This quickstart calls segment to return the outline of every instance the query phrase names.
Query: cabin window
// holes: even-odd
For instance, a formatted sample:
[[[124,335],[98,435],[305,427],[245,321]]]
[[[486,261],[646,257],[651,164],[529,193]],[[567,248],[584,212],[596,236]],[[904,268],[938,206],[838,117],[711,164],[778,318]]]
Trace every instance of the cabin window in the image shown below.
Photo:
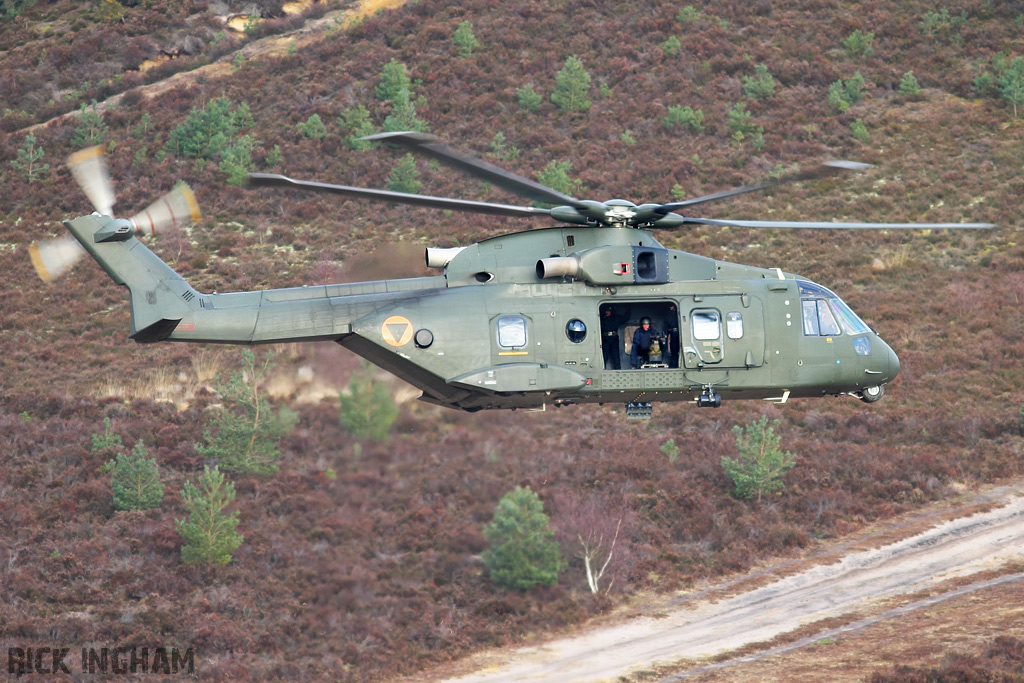
[[[741,313],[737,312],[730,312],[726,314],[726,334],[730,339],[737,340],[743,337],[743,323]]]
[[[586,337],[586,326],[581,320],[574,318],[567,323],[566,328],[566,333],[569,340],[574,343],[582,343]]]
[[[525,317],[518,315],[506,315],[497,318],[497,340],[500,347],[509,349],[525,347],[527,342],[527,322]]]
[[[694,340],[706,341],[717,340],[721,338],[721,318],[717,310],[701,310],[693,311],[691,315],[693,334]]]

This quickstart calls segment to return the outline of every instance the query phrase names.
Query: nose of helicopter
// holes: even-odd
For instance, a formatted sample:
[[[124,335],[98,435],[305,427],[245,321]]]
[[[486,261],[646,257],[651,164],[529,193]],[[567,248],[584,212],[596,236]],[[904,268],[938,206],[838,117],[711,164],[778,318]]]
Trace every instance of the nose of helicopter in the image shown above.
[[[900,370],[900,362],[898,357],[891,347],[886,345],[888,360],[888,372],[889,382],[895,379]]]

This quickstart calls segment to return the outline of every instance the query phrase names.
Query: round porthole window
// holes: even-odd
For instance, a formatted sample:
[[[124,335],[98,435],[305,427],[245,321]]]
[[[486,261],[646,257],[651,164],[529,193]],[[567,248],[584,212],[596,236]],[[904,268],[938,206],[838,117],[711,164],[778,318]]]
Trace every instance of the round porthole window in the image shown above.
[[[566,326],[566,333],[569,340],[574,343],[580,343],[586,338],[586,326],[581,320],[574,318],[569,321]]]
[[[415,332],[414,341],[417,347],[422,348],[427,348],[433,343],[434,339],[432,332],[427,329],[423,328]]]

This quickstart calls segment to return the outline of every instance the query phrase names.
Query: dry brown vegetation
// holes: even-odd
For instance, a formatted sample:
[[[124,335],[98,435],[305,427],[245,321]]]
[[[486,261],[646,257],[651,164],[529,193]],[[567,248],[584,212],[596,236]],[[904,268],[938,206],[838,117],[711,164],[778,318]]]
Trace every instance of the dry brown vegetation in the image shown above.
[[[1,645],[192,645],[203,678],[381,680],[602,614],[632,593],[684,588],[983,484],[1022,476],[1024,245],[1019,244],[1024,126],[997,96],[975,94],[972,84],[996,53],[1024,55],[1020,11],[1013,4],[966,0],[955,7],[969,18],[925,33],[923,22],[936,7],[928,2],[694,2],[698,20],[681,23],[679,3],[484,1],[466,5],[424,0],[356,22],[328,24],[320,38],[287,55],[233,57],[262,35],[284,33],[331,8],[316,2],[301,16],[271,16],[244,35],[231,34],[203,0],[126,4],[123,20],[105,21],[88,5],[59,0],[0,23],[0,183],[0,261],[7,279],[0,315],[0,544]],[[713,206],[714,215],[746,218],[996,222],[1005,228],[993,233],[771,233],[709,227],[658,236],[666,245],[724,259],[798,272],[833,288],[870,322],[901,356],[903,371],[884,401],[869,408],[853,400],[804,400],[781,407],[734,402],[715,412],[660,405],[650,425],[628,424],[614,407],[578,407],[540,414],[461,414],[406,402],[388,444],[353,444],[330,400],[302,404],[300,425],[284,443],[279,474],[236,481],[244,544],[227,567],[206,571],[182,565],[173,520],[184,513],[177,492],[204,464],[192,446],[202,439],[204,408],[213,401],[209,348],[129,343],[124,294],[91,262],[49,287],[35,280],[25,249],[30,241],[59,234],[59,220],[90,210],[62,165],[76,135],[76,117],[53,118],[120,94],[104,115],[120,211],[131,214],[182,177],[196,189],[207,219],[187,233],[162,237],[153,246],[200,289],[221,291],[417,273],[415,265],[382,271],[384,241],[449,246],[524,227],[517,223],[230,187],[216,165],[159,153],[188,112],[220,96],[251,107],[257,170],[276,146],[283,155],[275,169],[298,177],[381,188],[398,158],[387,150],[352,151],[336,119],[361,104],[379,126],[391,107],[373,96],[383,67],[391,58],[406,63],[431,132],[531,178],[551,160],[567,160],[591,196],[669,202],[677,184],[688,197],[756,181],[777,167],[826,158],[856,158],[879,166],[855,179],[804,184]],[[582,500],[598,500],[623,517],[622,554],[611,595],[591,596],[577,558],[553,588],[525,594],[495,590],[481,567],[482,532],[499,498],[518,483],[539,492],[556,528],[568,529]],[[783,445],[799,457],[782,496],[757,503],[734,500],[719,459],[736,451],[730,428],[763,416],[779,419]],[[146,512],[114,512],[108,478],[97,471],[112,456],[89,449],[106,416],[128,447],[143,439],[169,485],[162,508]],[[341,387],[358,361],[326,343],[278,350],[282,402],[303,392],[310,366],[322,386]],[[570,54],[579,56],[593,78],[590,111],[565,114],[549,100],[556,73]],[[425,192],[508,201],[500,192],[422,163]],[[859,71],[869,83],[864,100],[840,115],[825,101],[829,84]],[[223,78],[201,77],[150,97],[142,86],[223,58],[232,65]],[[33,129],[50,170],[32,182],[9,164]],[[732,140],[727,111],[741,101],[764,130],[763,147]],[[774,97],[760,102],[743,96],[742,79],[763,62],[777,81]],[[669,106],[702,108],[706,129],[698,134],[661,125]],[[468,19],[481,45],[469,58],[457,57],[450,37]],[[850,58],[841,44],[856,29],[875,32],[872,55]],[[520,109],[516,91],[531,82],[545,99],[536,113]],[[317,112],[330,133],[317,142],[296,128]],[[900,97],[895,88],[907,70],[922,83],[920,97]],[[497,133],[520,151],[512,160],[488,155]],[[214,369],[234,370],[238,355],[218,349]],[[142,61],[175,50],[178,57],[142,72]],[[671,437],[682,452],[674,464],[659,449]],[[858,118],[868,127],[868,144],[849,132]],[[671,35],[681,40],[677,55],[661,47]]]

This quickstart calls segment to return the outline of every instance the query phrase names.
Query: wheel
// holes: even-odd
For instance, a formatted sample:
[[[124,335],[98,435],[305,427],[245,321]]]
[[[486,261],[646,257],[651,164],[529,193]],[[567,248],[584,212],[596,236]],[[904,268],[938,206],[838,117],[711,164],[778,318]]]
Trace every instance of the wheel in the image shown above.
[[[877,385],[879,386],[868,387],[862,390],[859,396],[862,401],[866,403],[874,403],[881,399],[885,393],[884,385]]]

